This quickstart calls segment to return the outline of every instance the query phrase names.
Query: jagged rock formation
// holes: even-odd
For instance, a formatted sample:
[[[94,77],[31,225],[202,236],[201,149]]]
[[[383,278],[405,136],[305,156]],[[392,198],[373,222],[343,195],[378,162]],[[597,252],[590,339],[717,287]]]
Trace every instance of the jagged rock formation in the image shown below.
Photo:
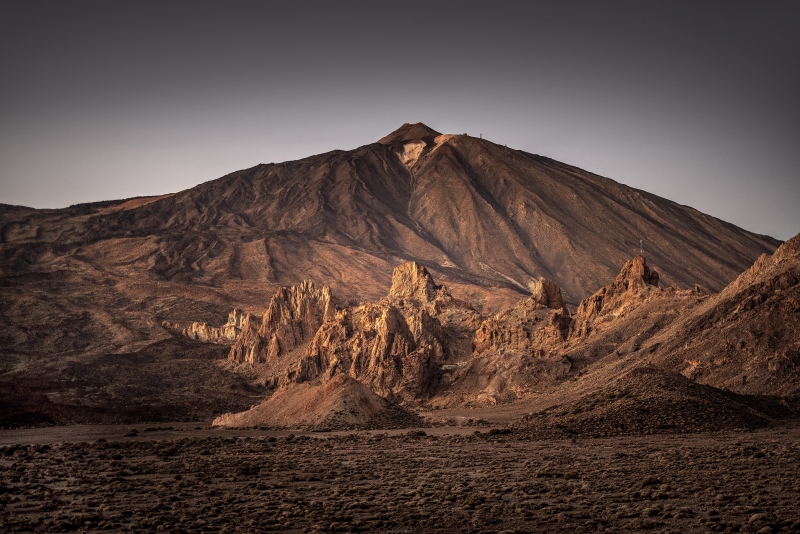
[[[211,326],[206,323],[193,322],[190,326],[182,330],[182,334],[192,340],[220,344],[231,344],[235,342],[240,334],[247,320],[247,314],[237,309],[235,309],[230,312],[227,323],[220,327],[215,327]]]
[[[415,262],[408,262],[393,270],[392,283],[388,297],[390,300],[401,301],[405,299],[411,299],[420,304],[427,304],[434,301],[439,296],[448,296],[447,290],[441,286],[436,285],[427,269],[423,266]]]
[[[316,387],[306,383],[291,383],[279,389],[260,404],[245,412],[224,414],[213,421],[213,426],[232,427],[245,427],[260,426],[309,430],[331,430],[397,428],[422,425],[422,420],[417,416],[379,396],[359,382],[345,375],[339,375]]]
[[[444,405],[462,404],[493,405],[501,401],[511,401],[528,396],[536,389],[536,383],[546,382],[550,383],[563,379],[572,367],[571,362],[563,357],[559,349],[567,338],[572,320],[562,300],[559,287],[549,280],[541,279],[533,286],[533,295],[507,310],[485,319],[473,335],[473,358],[453,375],[452,395],[445,397]]]
[[[312,341],[308,356],[300,361],[294,371],[290,371],[288,378],[294,381],[308,381],[319,377],[328,378],[340,373],[347,374],[368,385],[379,394],[388,398],[409,402],[432,396],[437,385],[445,351],[441,323],[430,313],[439,301],[448,298],[446,289],[436,285],[425,268],[414,262],[408,262],[396,268],[393,275],[393,283],[387,298],[376,304],[367,304],[337,313],[333,319],[323,324]]]
[[[299,285],[288,288],[280,288],[272,298],[258,330],[250,319],[242,328],[242,334],[232,348],[228,358],[234,361],[252,364],[261,363],[274,363],[280,356],[303,346],[311,340],[323,322],[335,315],[335,305],[331,301],[331,290],[324,286],[319,288],[309,281],[305,281]]]
[[[590,297],[581,302],[576,316],[583,320],[587,320],[591,318],[613,312],[618,315],[623,307],[647,294],[654,288],[658,289],[659,276],[657,271],[651,270],[643,256],[637,256],[625,264],[613,283],[600,289]]]
[[[562,296],[560,287],[555,283],[544,278],[539,278],[534,284],[530,286],[531,294],[531,300],[540,305],[555,310],[563,310],[566,314],[566,307]]]
[[[646,260],[643,256],[637,256],[624,265],[614,281],[610,285],[603,287],[591,296],[581,302],[575,315],[573,326],[574,334],[580,336],[587,335],[591,329],[590,323],[597,323],[600,319],[616,318],[625,315],[630,309],[634,308],[659,290],[659,273],[648,266]]]
[[[569,332],[572,320],[562,301],[559,286],[545,279],[540,279],[535,286],[533,295],[519,304],[484,321],[474,336],[474,354],[478,356],[488,351],[499,351],[509,353],[532,353],[542,357],[546,351],[565,340]]]
[[[643,257],[637,257],[625,263],[614,281],[580,303],[574,318],[563,306],[558,285],[543,279],[532,287],[534,295],[505,311],[485,319],[474,335],[474,359],[454,375],[453,386],[442,399],[444,405],[469,403],[489,405],[533,396],[579,374],[604,356],[637,350],[653,331],[674,320],[673,310],[691,305],[698,296],[692,291],[658,287],[658,273],[650,268]]]

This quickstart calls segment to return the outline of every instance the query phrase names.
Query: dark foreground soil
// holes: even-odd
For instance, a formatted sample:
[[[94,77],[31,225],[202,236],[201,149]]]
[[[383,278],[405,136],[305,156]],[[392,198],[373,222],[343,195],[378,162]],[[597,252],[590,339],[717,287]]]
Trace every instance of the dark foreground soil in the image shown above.
[[[176,428],[112,427],[91,431],[82,426],[66,434],[64,428],[0,432],[0,531],[243,532],[545,532],[657,531],[662,532],[800,532],[800,425],[781,428],[755,431],[564,440],[537,440],[489,429],[441,428],[387,433],[290,434],[286,432]]]

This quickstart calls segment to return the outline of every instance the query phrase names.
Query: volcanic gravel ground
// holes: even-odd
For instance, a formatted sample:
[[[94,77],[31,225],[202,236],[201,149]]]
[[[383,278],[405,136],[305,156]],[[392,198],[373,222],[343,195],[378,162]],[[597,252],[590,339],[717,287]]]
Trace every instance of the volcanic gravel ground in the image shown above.
[[[571,441],[529,440],[502,430],[433,429],[388,435],[378,433],[295,435],[267,433],[241,438],[224,433],[208,438],[208,428],[180,439],[154,440],[143,431],[138,436],[122,437],[127,428],[118,429],[120,438],[85,442],[0,447],[0,531],[158,531],[181,532],[227,531],[338,532],[578,532],[654,530],[664,532],[800,532],[800,426],[750,432],[581,439]]]

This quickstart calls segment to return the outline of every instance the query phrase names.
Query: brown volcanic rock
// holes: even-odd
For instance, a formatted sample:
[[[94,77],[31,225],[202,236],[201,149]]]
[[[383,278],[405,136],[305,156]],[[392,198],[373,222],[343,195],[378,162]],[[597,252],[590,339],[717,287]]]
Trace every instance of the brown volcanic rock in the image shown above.
[[[251,363],[274,363],[280,356],[303,346],[312,339],[323,322],[332,317],[335,312],[335,306],[331,301],[330,289],[326,287],[319,288],[309,281],[305,281],[299,285],[288,288],[280,288],[272,298],[258,330],[254,331],[250,323],[243,329],[245,333],[240,337],[232,348],[229,357],[233,361]]]
[[[421,303],[427,303],[433,301],[436,297],[438,292],[442,291],[446,292],[441,286],[437,286],[427,269],[416,262],[407,262],[393,270],[392,283],[389,294],[389,299],[399,300],[408,299],[413,299]]]
[[[421,419],[413,414],[377,395],[361,383],[345,375],[338,375],[318,386],[307,383],[291,383],[277,390],[259,405],[240,413],[228,413],[214,419],[213,426],[242,427],[261,426],[317,430],[330,430],[360,428],[398,428],[421,425]]]
[[[643,256],[637,256],[631,260],[625,263],[615,280],[609,285],[602,288],[591,296],[581,302],[575,315],[573,329],[578,336],[585,335],[592,329],[591,324],[603,319],[613,320],[620,316],[624,316],[630,309],[634,308],[653,295],[658,296],[664,292],[659,292],[659,273],[648,266],[646,260]]]
[[[652,366],[637,366],[612,381],[575,400],[523,418],[518,427],[540,434],[599,436],[668,432],[702,432],[737,429],[752,429],[767,426],[777,418],[789,417],[791,412],[776,399],[757,398],[719,390],[710,386],[697,384],[676,373],[671,373]]]
[[[537,284],[533,296],[520,302],[519,304],[484,321],[476,332],[474,339],[474,352],[476,356],[488,351],[517,352],[526,352],[540,355],[567,339],[572,320],[561,299],[560,290],[557,285],[542,278]]]
[[[388,298],[376,304],[366,304],[339,312],[333,319],[325,322],[314,337],[307,357],[299,362],[296,369],[289,371],[288,378],[295,381],[309,381],[321,376],[330,377],[340,373],[347,374],[366,384],[379,394],[388,398],[410,402],[431,396],[437,387],[445,350],[441,323],[430,314],[440,300],[449,298],[444,289],[436,285],[427,271],[416,263],[408,262],[396,268]]]
[[[769,395],[800,395],[800,234],[783,244],[773,255],[760,257],[755,264],[720,293],[714,296],[653,339],[655,360],[665,367],[675,370],[696,381],[742,393]]]
[[[563,384],[566,379],[577,376],[605,357],[636,352],[650,338],[705,296],[693,291],[657,287],[658,274],[648,266],[644,258],[639,256],[625,263],[614,281],[580,304],[577,314],[573,317],[563,308],[557,311],[543,306],[544,301],[556,308],[562,303],[557,285],[545,280],[539,281],[532,297],[507,310],[485,320],[474,334],[474,359],[454,375],[453,386],[443,397],[443,403],[448,406],[463,403],[491,404],[535,397],[544,391]]]
[[[444,380],[449,387],[442,390],[440,397],[434,401],[437,405],[450,406],[464,404],[493,405],[499,402],[508,402],[531,396],[540,385],[545,384],[551,385],[564,379],[572,369],[571,361],[562,357],[561,349],[570,331],[571,318],[563,303],[558,285],[542,278],[534,286],[533,296],[519,302],[516,306],[483,320],[471,336],[472,342],[471,358],[445,367]]]
[[[206,323],[193,322],[190,326],[182,330],[182,334],[192,340],[221,344],[231,344],[235,342],[240,334],[247,320],[247,315],[237,309],[233,309],[229,315],[227,323],[220,327],[215,327],[211,326]]]
[[[530,287],[531,291],[531,299],[538,304],[545,307],[556,310],[566,310],[566,306],[562,297],[561,290],[559,286],[553,282],[544,278],[541,278]]]

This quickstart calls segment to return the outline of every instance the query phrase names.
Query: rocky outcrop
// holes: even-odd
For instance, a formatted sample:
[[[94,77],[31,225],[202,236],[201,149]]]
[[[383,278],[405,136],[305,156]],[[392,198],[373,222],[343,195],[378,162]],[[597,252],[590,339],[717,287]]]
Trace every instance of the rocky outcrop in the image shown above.
[[[800,394],[800,234],[781,245],[773,255],[761,257],[746,271],[720,293],[708,298],[699,306],[683,315],[672,328],[663,332],[656,340],[660,343],[652,358],[667,368],[679,372],[691,380],[740,393],[766,395],[792,396]]]
[[[545,351],[566,339],[572,320],[564,304],[558,285],[546,279],[540,279],[534,286],[532,296],[510,309],[495,315],[484,321],[475,333],[474,340],[474,355],[478,356],[487,352],[505,352],[544,355]]]
[[[456,405],[490,406],[500,402],[509,402],[526,397],[534,386],[541,383],[553,384],[565,378],[572,368],[571,362],[563,357],[561,350],[570,330],[571,317],[562,300],[559,286],[545,279],[541,279],[532,286],[532,296],[519,302],[516,306],[485,319],[475,331],[472,337],[472,358],[455,372],[450,395],[445,396],[443,405],[451,405],[454,399]]]
[[[409,299],[419,305],[433,302],[438,297],[444,297],[448,295],[446,289],[442,286],[436,285],[432,277],[425,267],[413,261],[404,263],[394,269],[392,277],[392,283],[388,298],[394,301],[401,301]]]
[[[279,389],[259,405],[240,413],[227,413],[213,420],[213,426],[232,427],[265,426],[269,427],[314,430],[371,429],[419,426],[422,422],[419,417],[377,395],[366,386],[346,375],[338,375],[329,381],[316,385],[305,383],[291,383]]]
[[[769,285],[771,289],[777,289],[786,290],[798,283],[794,273],[800,261],[800,233],[784,243],[772,254],[762,254],[749,269],[745,271],[720,293],[721,298],[754,284],[763,283],[765,278],[770,279]],[[777,273],[776,277],[770,277],[771,273]]]
[[[248,319],[248,315],[237,309],[235,309],[230,312],[227,323],[225,325],[218,327],[211,326],[206,323],[195,322],[190,326],[182,330],[182,335],[194,340],[204,342],[220,344],[234,344],[241,333],[245,323]]]
[[[340,311],[330,320],[322,324],[311,343],[307,357],[302,359],[288,374],[289,381],[303,382],[319,378],[328,379],[338,374],[346,374],[366,384],[379,394],[393,400],[409,402],[430,397],[438,384],[445,352],[441,323],[432,314],[440,301],[448,297],[446,289],[436,285],[425,268],[412,261],[395,268],[389,296],[378,303]]]
[[[335,306],[331,301],[331,293],[328,287],[318,287],[308,280],[290,288],[280,288],[272,298],[269,306],[258,328],[250,321],[242,327],[243,333],[232,348],[229,357],[233,361],[251,363],[273,363],[281,356],[305,345],[312,340],[320,326],[335,315]]]
[[[635,307],[659,289],[659,273],[648,266],[643,256],[637,256],[624,264],[620,272],[611,284],[602,288],[591,296],[581,302],[575,315],[573,326],[573,333],[577,336],[587,335],[591,329],[590,323],[605,316],[610,316],[614,318],[624,315],[627,310]]]
[[[555,283],[545,278],[541,278],[534,283],[530,287],[532,295],[530,300],[541,306],[555,310],[566,310],[560,287]]]

